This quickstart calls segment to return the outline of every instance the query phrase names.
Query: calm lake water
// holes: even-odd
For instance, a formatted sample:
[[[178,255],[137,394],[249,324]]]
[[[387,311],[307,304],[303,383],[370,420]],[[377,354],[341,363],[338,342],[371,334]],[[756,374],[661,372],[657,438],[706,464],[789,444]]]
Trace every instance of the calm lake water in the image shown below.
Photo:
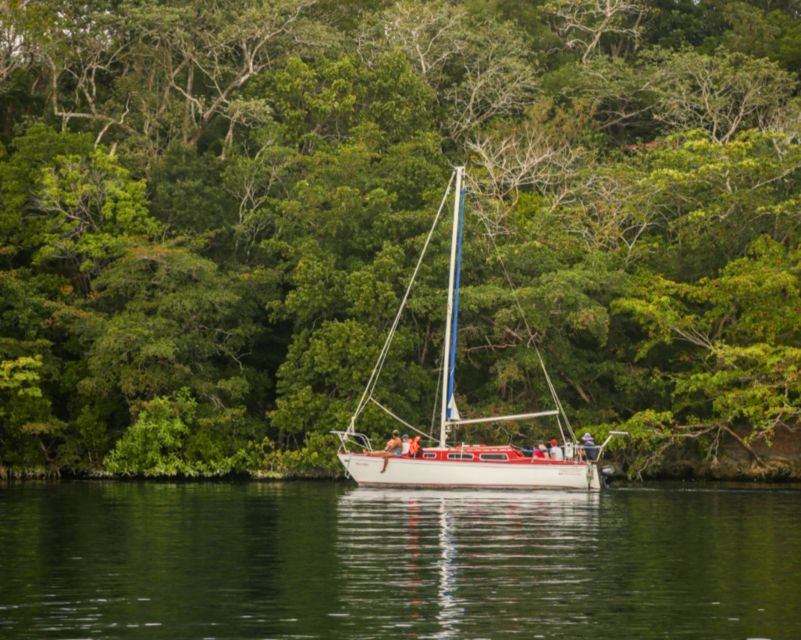
[[[634,639],[659,638],[796,640],[801,637],[801,490],[708,485],[661,485],[622,487],[598,495],[546,493],[358,489],[348,484],[292,483],[149,483],[63,482],[0,485],[0,638],[28,639],[111,638],[494,638]]]

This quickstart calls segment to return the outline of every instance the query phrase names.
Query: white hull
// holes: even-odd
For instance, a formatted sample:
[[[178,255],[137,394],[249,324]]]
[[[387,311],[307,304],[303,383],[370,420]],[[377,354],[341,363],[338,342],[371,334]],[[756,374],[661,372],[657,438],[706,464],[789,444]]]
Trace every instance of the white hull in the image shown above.
[[[385,472],[381,473],[385,458],[354,453],[339,452],[338,457],[349,474],[360,485],[481,488],[545,489],[599,491],[601,487],[596,464],[585,462],[542,463],[520,464],[459,461],[449,461],[401,458],[394,457],[389,459]]]

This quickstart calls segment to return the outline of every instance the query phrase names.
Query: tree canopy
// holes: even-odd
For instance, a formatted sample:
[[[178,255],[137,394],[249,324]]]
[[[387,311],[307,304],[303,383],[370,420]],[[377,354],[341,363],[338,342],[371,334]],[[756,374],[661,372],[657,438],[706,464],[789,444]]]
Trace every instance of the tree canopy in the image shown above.
[[[457,393],[461,412],[523,412],[551,401],[533,346],[541,350],[558,394],[574,424],[599,436],[623,425],[633,434],[620,454],[633,474],[659,467],[662,454],[679,449],[714,464],[724,442],[746,451],[757,467],[767,467],[763,450],[782,432],[798,439],[801,278],[801,19],[797,2],[650,0],[422,1],[235,0],[221,4],[194,0],[97,2],[10,0],[0,16],[0,474],[216,475],[237,472],[325,474],[336,470],[329,430],[346,426],[369,377],[455,163],[467,165],[468,192]],[[422,430],[430,430],[443,344],[448,224],[436,231],[374,396]],[[456,437],[524,441],[556,427],[546,423],[495,427]],[[366,430],[378,439],[393,426],[390,417],[371,406],[365,413]]]

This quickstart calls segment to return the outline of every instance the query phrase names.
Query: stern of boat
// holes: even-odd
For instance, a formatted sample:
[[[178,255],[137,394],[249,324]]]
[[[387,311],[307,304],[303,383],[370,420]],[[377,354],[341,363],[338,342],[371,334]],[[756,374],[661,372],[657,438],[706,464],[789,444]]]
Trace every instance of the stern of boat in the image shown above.
[[[593,491],[600,491],[602,487],[600,479],[599,471],[597,463],[590,463],[588,470],[588,490]]]

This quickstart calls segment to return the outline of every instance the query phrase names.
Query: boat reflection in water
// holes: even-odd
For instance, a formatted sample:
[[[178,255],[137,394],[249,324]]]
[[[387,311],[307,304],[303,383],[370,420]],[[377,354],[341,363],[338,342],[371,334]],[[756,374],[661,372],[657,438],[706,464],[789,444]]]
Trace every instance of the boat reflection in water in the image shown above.
[[[339,497],[337,551],[341,578],[340,601],[355,627],[363,630],[365,622],[379,635],[388,631],[408,630],[408,637],[445,638],[469,636],[491,637],[537,625],[559,603],[568,603],[574,623],[581,624],[585,614],[576,612],[591,591],[586,586],[593,574],[584,559],[591,557],[598,540],[599,493],[469,491],[465,490],[420,490],[357,488]]]

